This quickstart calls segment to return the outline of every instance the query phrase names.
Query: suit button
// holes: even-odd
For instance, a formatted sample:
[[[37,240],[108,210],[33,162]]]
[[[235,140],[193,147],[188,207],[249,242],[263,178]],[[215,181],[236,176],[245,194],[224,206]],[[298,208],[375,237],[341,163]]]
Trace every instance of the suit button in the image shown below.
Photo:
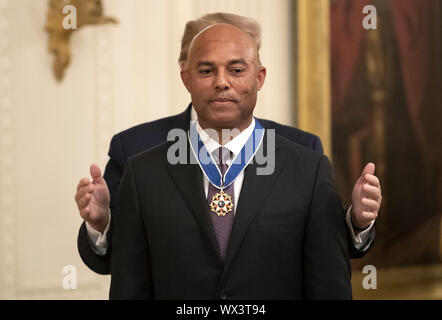
[[[221,300],[228,300],[228,297],[223,291],[220,295]]]

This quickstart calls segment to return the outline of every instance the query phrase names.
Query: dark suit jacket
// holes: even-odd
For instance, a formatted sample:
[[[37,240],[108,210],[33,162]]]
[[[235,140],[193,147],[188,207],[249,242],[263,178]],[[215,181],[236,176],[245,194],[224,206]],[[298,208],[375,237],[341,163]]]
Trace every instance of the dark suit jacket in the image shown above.
[[[131,156],[151,148],[167,140],[167,133],[173,128],[178,128],[186,131],[189,129],[191,104],[183,113],[136,126],[114,135],[111,141],[109,152],[109,158],[104,174],[110,193],[111,199],[110,208],[113,213],[115,207],[117,192],[127,159]],[[106,254],[102,256],[96,254],[91,248],[85,223],[82,223],[79,231],[77,244],[80,255],[84,263],[92,270],[100,274],[110,274],[110,259],[112,248],[110,244]],[[275,129],[275,133],[322,154],[323,150],[320,138],[314,135],[292,127],[283,125],[267,120],[259,119],[262,126],[266,129]],[[352,258],[362,257],[367,251],[359,251],[355,249],[349,236],[348,243],[349,253]],[[111,225],[108,235],[108,242],[111,243],[113,228],[113,222],[111,218]],[[374,239],[374,229],[370,237]]]
[[[337,193],[328,159],[324,156],[276,135],[275,171],[270,175],[256,175],[256,165],[249,165],[246,169],[225,263],[219,256],[204,189],[201,170],[197,164],[170,165],[167,159],[167,151],[172,142],[168,142],[133,157],[128,160],[119,191],[117,209],[112,218],[118,227],[113,230],[110,299],[351,299],[350,264],[347,247],[347,229],[345,221],[345,211],[342,207]]]

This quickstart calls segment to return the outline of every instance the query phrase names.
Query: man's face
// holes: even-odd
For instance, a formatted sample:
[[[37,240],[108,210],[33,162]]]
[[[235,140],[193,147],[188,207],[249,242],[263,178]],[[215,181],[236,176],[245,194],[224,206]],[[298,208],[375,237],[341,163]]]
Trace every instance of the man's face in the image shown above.
[[[266,73],[265,67],[260,66],[256,46],[252,38],[235,27],[225,24],[218,24],[207,29],[195,38],[189,50],[189,58],[184,69],[181,73],[184,84],[191,95],[193,105],[197,113],[199,123],[203,128],[220,129],[226,128],[244,130],[251,122],[257,98],[257,91],[261,89]]]

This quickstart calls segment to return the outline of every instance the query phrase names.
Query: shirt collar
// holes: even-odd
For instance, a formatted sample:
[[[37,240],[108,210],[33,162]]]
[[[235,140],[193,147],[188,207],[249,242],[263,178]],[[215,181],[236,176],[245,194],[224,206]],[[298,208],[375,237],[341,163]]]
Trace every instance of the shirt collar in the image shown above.
[[[249,138],[252,134],[255,126],[255,121],[254,116],[250,125],[231,140],[223,146],[228,149],[233,153],[233,157],[240,153],[241,150],[246,143]],[[221,146],[221,145],[204,131],[199,124],[197,120],[196,127],[198,133],[208,152],[211,154]]]

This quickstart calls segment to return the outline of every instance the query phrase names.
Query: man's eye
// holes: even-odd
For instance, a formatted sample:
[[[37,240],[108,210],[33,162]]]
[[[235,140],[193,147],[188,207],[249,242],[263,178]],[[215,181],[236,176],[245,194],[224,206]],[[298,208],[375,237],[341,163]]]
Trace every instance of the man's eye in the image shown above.
[[[244,69],[239,68],[236,68],[232,69],[232,72],[236,74],[240,74],[244,72]]]
[[[211,70],[209,69],[203,69],[198,72],[203,75],[207,75],[211,73]]]

